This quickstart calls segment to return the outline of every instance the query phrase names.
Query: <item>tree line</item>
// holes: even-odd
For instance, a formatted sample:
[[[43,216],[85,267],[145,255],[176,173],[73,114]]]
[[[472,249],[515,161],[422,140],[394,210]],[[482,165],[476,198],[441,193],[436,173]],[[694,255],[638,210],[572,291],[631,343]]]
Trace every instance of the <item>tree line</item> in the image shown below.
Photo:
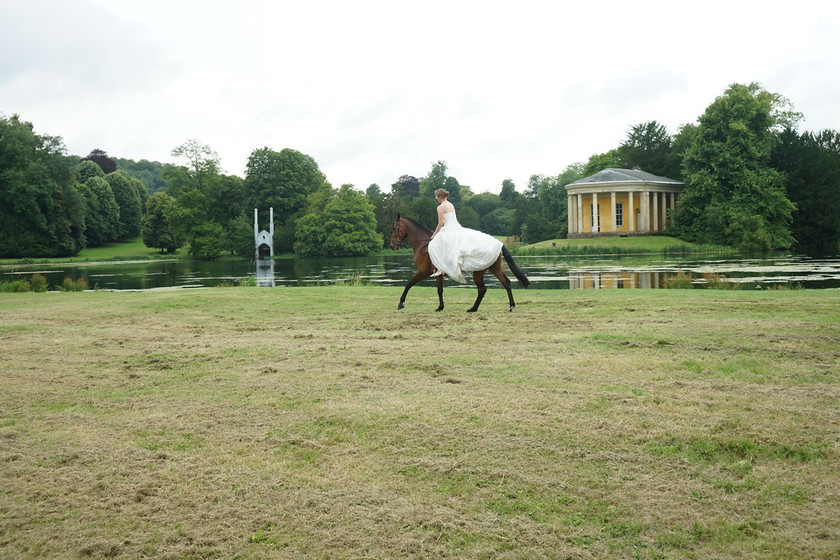
[[[686,186],[676,211],[668,217],[673,235],[691,241],[756,250],[799,248],[837,250],[840,239],[840,135],[837,131],[797,132],[801,117],[785,98],[754,84],[731,84],[694,123],[682,126],[674,136],[655,120],[632,126],[624,140],[614,149],[568,166],[557,176],[532,175],[521,193],[510,179],[502,182],[500,193],[478,192],[449,175],[446,161],[434,162],[425,176],[402,175],[385,191],[374,183],[363,192],[348,184],[334,189],[311,156],[289,148],[278,151],[265,147],[251,151],[244,178],[221,173],[219,157],[209,146],[190,139],[170,152],[177,163],[167,164],[110,157],[97,148],[85,157],[68,156],[60,138],[35,134],[32,124],[14,116],[0,118],[0,257],[49,257],[74,255],[83,248],[142,235],[145,244],[170,253],[184,247],[193,257],[213,259],[227,253],[253,257],[253,208],[259,208],[261,228],[267,224],[269,206],[275,209],[275,250],[306,256],[348,256],[369,254],[386,246],[396,213],[403,213],[433,228],[436,221],[434,190],[446,188],[463,224],[495,235],[512,236],[528,243],[567,236],[567,184],[607,168],[634,168],[685,182]]]

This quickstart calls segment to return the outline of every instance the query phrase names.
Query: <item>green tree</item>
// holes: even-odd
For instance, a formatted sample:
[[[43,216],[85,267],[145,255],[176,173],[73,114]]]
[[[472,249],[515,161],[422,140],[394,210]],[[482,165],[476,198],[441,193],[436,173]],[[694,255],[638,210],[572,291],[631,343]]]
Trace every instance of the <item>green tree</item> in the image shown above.
[[[85,200],[87,206],[85,222],[86,226],[85,233],[89,247],[95,247],[117,239],[120,225],[119,207],[109,184],[102,174],[88,177],[83,183],[78,183],[77,188]],[[92,165],[99,171],[98,166],[90,162],[82,162]],[[79,174],[80,179],[85,174]]]
[[[89,161],[96,164],[106,175],[115,172],[117,169],[117,165],[115,161],[107,155],[105,151],[97,148],[92,150],[88,156],[82,159],[82,161]]]
[[[140,222],[142,215],[142,205],[137,184],[140,182],[121,171],[116,171],[105,176],[119,208],[119,226],[117,234],[117,239],[125,239],[140,236]]]
[[[420,181],[415,177],[408,175],[404,175],[399,177],[395,183],[391,185],[391,193],[405,198],[411,200],[420,196]]]
[[[364,193],[354,190],[351,185],[345,184],[338,191],[333,198],[326,203],[322,213],[308,213],[297,222],[297,240],[295,244],[295,253],[304,257],[323,256],[360,256],[369,254],[381,248],[381,236],[377,233],[374,209]]]
[[[454,177],[449,176],[447,172],[448,168],[445,161],[438,161],[432,165],[432,167],[428,174],[419,182],[419,187],[420,197],[425,198],[429,198],[434,202],[434,193],[437,189],[442,188],[450,192],[448,200],[457,206],[462,200],[461,186]]]
[[[472,196],[463,204],[459,206],[456,210],[459,222],[466,227],[471,227],[486,232],[490,232],[494,230],[487,221],[492,212],[502,207],[502,201],[499,195],[488,192],[483,192]],[[470,226],[466,221],[468,211],[473,213],[477,222],[475,226]]]
[[[84,247],[84,201],[75,187],[69,158],[64,155],[64,147],[61,138],[35,134],[31,123],[21,121],[17,114],[10,117],[0,117],[0,257],[48,257],[73,255]]]
[[[624,142],[618,148],[619,158],[625,168],[636,168],[655,175],[678,179],[680,174],[679,162],[673,151],[674,141],[665,126],[655,121],[649,121],[644,123],[633,126]]]
[[[513,226],[515,218],[515,209],[502,207],[494,210],[482,219],[484,231],[493,235],[503,235],[507,236],[513,234]]]
[[[259,208],[260,223],[268,223],[268,209],[273,206],[276,220],[275,235],[275,252],[292,251],[295,240],[296,221],[303,215],[306,208],[308,195],[322,188],[328,182],[313,158],[298,151],[287,148],[277,152],[266,147],[252,151],[247,164],[245,182],[245,194],[248,208]]]
[[[789,122],[792,112],[784,110],[784,98],[766,91],[757,84],[733,84],[709,106],[700,118],[694,141],[686,151],[683,166],[683,178],[686,188],[680,198],[675,218],[676,232],[682,238],[691,241],[728,245],[748,250],[765,250],[788,247],[794,242],[789,229],[794,205],[786,198],[784,175],[768,166],[771,150],[776,139],[773,129],[783,122]]]
[[[176,204],[175,199],[163,192],[156,192],[150,196],[147,202],[145,212],[141,221],[141,232],[143,241],[146,246],[160,249],[160,251],[169,253],[177,250],[182,244],[169,220],[171,210]]]
[[[326,179],[313,158],[298,151],[287,148],[277,152],[267,148],[253,150],[249,158],[246,169],[245,188],[248,205],[253,208],[259,208],[267,214],[267,209],[273,206],[275,214],[283,222],[288,217],[305,208],[308,194],[316,191],[326,183]]]
[[[221,225],[215,222],[205,222],[192,229],[191,234],[189,254],[196,258],[207,260],[214,260],[224,254],[228,247],[226,242],[224,230]]]
[[[188,162],[187,168],[194,186],[207,195],[211,187],[209,183],[215,179],[219,173],[219,165],[220,161],[216,152],[212,150],[210,146],[203,144],[199,141],[194,139],[189,139],[182,144],[171,151],[172,156],[178,158],[185,158]]]
[[[836,251],[840,242],[840,160],[840,133],[828,130],[817,133],[806,132],[800,135],[789,127],[781,135],[771,154],[771,165],[784,173],[786,177],[788,198],[797,206],[792,216],[792,233],[799,247],[809,250],[825,250]]]
[[[76,180],[81,183],[85,183],[90,179],[95,177],[104,178],[106,174],[102,171],[101,167],[92,161],[88,160],[81,160],[76,169]]]
[[[627,166],[622,157],[619,149],[614,149],[605,153],[592,155],[584,167],[584,176],[592,175],[608,168],[626,168]]]
[[[168,188],[169,183],[163,176],[164,164],[156,161],[151,161],[143,159],[139,161],[129,159],[115,158],[118,168],[143,182],[149,195],[159,191],[164,191]]]
[[[499,196],[506,208],[514,208],[518,194],[516,191],[514,182],[510,179],[505,179],[502,183],[501,190]]]
[[[250,259],[254,259],[255,255],[255,244],[253,228],[253,218],[246,217],[244,213],[229,222],[225,227],[227,238],[227,244],[236,255]]]

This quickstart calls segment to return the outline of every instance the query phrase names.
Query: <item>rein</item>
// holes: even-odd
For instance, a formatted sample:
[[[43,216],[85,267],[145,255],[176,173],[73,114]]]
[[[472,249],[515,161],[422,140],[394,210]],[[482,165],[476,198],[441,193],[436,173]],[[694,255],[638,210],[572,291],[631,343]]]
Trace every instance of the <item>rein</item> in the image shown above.
[[[409,233],[409,229],[404,225],[402,221],[398,221],[398,228],[397,233],[400,238],[397,247],[401,247],[403,239],[409,238],[410,243],[417,242],[423,243],[416,248],[412,245],[415,250],[421,250],[424,248],[426,248],[431,240],[431,238],[425,239],[412,239]],[[405,236],[401,235],[405,232]]]

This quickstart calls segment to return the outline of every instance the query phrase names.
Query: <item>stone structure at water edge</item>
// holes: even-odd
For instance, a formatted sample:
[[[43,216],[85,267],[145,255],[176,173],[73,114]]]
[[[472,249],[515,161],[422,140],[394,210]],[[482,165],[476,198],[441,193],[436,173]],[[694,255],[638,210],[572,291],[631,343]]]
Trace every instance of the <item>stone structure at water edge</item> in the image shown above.
[[[667,229],[668,217],[675,209],[684,186],[682,182],[637,170],[608,168],[566,186],[568,197],[568,238],[607,236],[650,235],[662,233]]]
[[[263,230],[259,230],[258,219],[258,209],[254,208],[254,228],[255,244],[256,248],[255,253],[256,260],[271,258],[274,256],[273,240],[274,231],[273,206],[270,210],[270,218],[269,231]]]

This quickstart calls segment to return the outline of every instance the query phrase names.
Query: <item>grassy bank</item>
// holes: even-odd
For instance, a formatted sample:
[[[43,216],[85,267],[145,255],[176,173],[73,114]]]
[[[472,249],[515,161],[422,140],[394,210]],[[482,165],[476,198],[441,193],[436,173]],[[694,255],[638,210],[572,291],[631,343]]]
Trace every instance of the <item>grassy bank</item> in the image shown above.
[[[526,255],[592,255],[653,254],[658,253],[673,254],[704,253],[714,253],[731,252],[730,248],[718,246],[696,244],[667,236],[634,236],[632,237],[611,237],[549,240],[512,249],[512,253]]]
[[[400,289],[368,287],[266,288],[246,288],[136,293],[101,292],[0,294],[0,556],[19,558],[741,558],[836,558],[840,553],[840,460],[840,291],[733,292],[704,290],[516,291],[518,311],[507,314],[504,292],[491,289],[479,314],[464,314],[475,294],[471,289],[447,289],[447,309],[437,314],[433,288],[413,288],[404,311],[395,311]]]
[[[5,264],[30,263],[36,264],[45,263],[86,262],[118,261],[127,260],[141,260],[183,257],[187,253],[183,249],[174,254],[165,254],[156,249],[145,246],[140,238],[130,240],[108,243],[100,247],[82,249],[76,256],[63,258],[4,259],[0,259],[0,265]]]

